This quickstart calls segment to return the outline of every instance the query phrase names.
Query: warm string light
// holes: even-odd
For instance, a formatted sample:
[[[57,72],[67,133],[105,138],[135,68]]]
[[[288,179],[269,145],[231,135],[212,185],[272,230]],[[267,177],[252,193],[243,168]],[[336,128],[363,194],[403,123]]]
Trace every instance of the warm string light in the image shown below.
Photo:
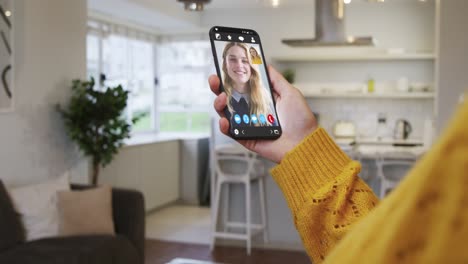
[[[351,0],[343,0],[344,4],[350,4],[351,2]]]
[[[12,13],[10,13],[12,12],[8,10],[6,11],[5,12],[5,16],[10,17]]]

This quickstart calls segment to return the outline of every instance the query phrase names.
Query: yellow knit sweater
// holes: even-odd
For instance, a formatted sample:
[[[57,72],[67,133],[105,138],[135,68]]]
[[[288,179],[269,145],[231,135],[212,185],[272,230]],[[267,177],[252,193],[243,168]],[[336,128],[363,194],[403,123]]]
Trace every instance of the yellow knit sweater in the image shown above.
[[[395,190],[379,203],[377,198],[371,190],[358,176],[360,164],[349,159],[332,140],[324,130],[320,128],[310,135],[284,158],[281,164],[272,169],[272,175],[282,190],[293,215],[295,224],[308,254],[313,263],[468,263],[468,101],[459,111],[449,127],[438,142],[415,166]]]

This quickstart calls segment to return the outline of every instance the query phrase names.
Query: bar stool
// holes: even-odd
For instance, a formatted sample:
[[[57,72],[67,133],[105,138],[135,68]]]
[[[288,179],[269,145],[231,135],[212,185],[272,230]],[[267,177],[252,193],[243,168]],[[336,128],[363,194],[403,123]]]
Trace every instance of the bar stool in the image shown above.
[[[377,176],[381,179],[380,192],[379,196],[382,199],[391,191],[396,188],[399,183],[413,166],[416,160],[414,158],[402,159],[386,159],[381,156],[376,160],[377,170]],[[393,175],[389,173],[385,173],[386,170],[392,170],[397,171],[399,168],[399,172],[396,176],[394,172]]]
[[[237,144],[229,144],[216,146],[212,152],[212,168],[214,177],[213,181],[214,193],[212,208],[213,212],[212,231],[212,242],[209,249],[213,250],[217,238],[245,240],[246,244],[247,254],[251,255],[251,249],[252,237],[263,232],[263,239],[266,244],[268,241],[264,181],[266,174],[266,169],[262,161],[258,159],[257,155]],[[229,186],[232,184],[242,184],[245,188],[245,201],[246,219],[245,223],[239,222],[234,222],[229,220]],[[260,215],[261,223],[257,224],[252,223],[251,204],[251,183],[258,182],[260,209]],[[224,209],[224,231],[218,231],[218,219],[222,188],[225,184],[226,198]],[[235,173],[224,171],[222,165],[230,162],[245,163],[245,171],[241,173]],[[241,228],[245,230],[245,234],[239,233],[229,232],[229,228]]]

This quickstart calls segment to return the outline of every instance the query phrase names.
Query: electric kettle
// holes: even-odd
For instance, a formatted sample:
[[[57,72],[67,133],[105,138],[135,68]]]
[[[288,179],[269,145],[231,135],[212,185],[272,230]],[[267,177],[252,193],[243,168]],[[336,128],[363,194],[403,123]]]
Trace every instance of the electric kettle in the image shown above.
[[[394,132],[394,139],[401,140],[407,139],[412,131],[412,129],[411,125],[407,120],[403,119],[400,119],[396,121]]]

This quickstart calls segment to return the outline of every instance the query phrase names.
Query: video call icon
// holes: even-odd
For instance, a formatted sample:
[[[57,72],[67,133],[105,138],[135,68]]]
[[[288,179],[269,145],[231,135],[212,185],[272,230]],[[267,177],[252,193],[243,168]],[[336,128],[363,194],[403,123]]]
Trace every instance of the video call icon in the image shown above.
[[[233,38],[231,37],[233,36],[229,35],[227,36],[228,40],[231,40]]]
[[[238,124],[242,123],[241,122],[241,118],[240,115],[236,114],[234,117],[235,122]]]
[[[244,41],[244,37],[240,36],[239,35],[239,40],[242,41]]]
[[[221,34],[217,33],[215,33],[215,38],[218,40],[222,39],[221,38]]]

